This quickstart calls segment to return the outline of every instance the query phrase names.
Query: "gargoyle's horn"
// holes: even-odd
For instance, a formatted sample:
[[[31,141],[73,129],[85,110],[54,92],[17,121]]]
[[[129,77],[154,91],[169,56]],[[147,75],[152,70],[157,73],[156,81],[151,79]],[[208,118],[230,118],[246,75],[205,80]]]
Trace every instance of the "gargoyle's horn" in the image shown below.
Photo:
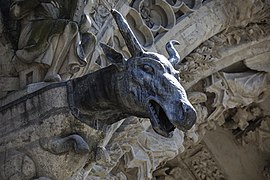
[[[180,45],[180,43],[179,42],[175,40],[173,40],[169,41],[166,45],[166,49],[169,55],[169,60],[175,69],[178,70],[179,68],[178,64],[181,62],[180,56],[174,47],[174,45]]]
[[[122,35],[130,52],[132,56],[135,56],[143,52],[144,52],[139,42],[132,31],[124,17],[116,10],[112,9],[112,11],[111,12],[115,20]]]

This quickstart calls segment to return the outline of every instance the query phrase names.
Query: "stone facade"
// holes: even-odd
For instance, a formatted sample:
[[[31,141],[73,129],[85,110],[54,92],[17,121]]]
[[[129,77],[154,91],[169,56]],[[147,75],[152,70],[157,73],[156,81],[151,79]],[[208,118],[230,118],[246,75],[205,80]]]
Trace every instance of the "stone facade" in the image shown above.
[[[41,59],[31,57],[33,61],[18,60],[18,53],[23,49],[19,42],[22,25],[21,15],[18,19],[10,17],[11,10],[16,14],[16,1],[2,0],[0,4],[1,9],[0,20],[0,119],[0,179],[154,179],[158,180],[181,179],[270,179],[270,99],[269,95],[270,49],[270,0],[189,0],[185,1],[171,0],[132,0],[127,1],[115,0],[84,1],[78,1],[77,6],[80,11],[74,13],[69,22],[77,22],[76,27],[65,25],[58,34],[58,49],[52,45],[35,49],[39,53],[44,47],[57,55],[60,63],[52,63],[46,53]],[[61,83],[51,82],[68,80],[93,72],[110,65],[98,42],[108,44],[127,58],[131,57],[128,47],[110,13],[111,9],[116,9],[123,14],[144,50],[166,54],[165,45],[169,40],[177,40],[181,45],[175,46],[182,60],[180,66],[180,81],[186,90],[189,100],[197,111],[197,121],[190,131],[184,132],[176,129],[171,138],[162,137],[153,130],[148,119],[133,117],[129,117],[104,128],[93,128],[77,120],[70,112],[67,97],[67,89]],[[75,62],[74,70],[69,69],[73,64],[63,59],[72,57]],[[69,41],[76,45],[78,51],[71,51]],[[61,55],[61,47],[69,49],[68,54]],[[49,71],[58,76],[51,78],[45,78]],[[57,1],[42,2],[58,7]],[[65,33],[74,35],[77,39],[66,38]],[[88,62],[80,65],[82,59]],[[74,34],[72,27],[77,29]],[[83,43],[78,44],[80,38]]]

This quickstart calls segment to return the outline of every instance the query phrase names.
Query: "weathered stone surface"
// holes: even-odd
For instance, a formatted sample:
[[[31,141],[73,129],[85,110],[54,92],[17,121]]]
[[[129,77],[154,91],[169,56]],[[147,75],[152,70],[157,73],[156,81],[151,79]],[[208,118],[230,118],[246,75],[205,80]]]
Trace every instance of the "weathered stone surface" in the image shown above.
[[[269,156],[270,152],[269,129],[270,106],[269,102],[269,34],[270,0],[240,0],[178,1],[164,0],[160,1],[138,0],[130,1],[114,0],[89,2],[83,12],[91,22],[91,27],[82,25],[80,31],[94,33],[97,40],[122,53],[125,58],[130,58],[132,54],[120,33],[110,14],[112,7],[120,11],[125,17],[134,33],[145,50],[166,54],[165,44],[170,40],[175,39],[180,43],[176,48],[183,60],[180,69],[181,82],[188,91],[188,97],[197,112],[197,123],[187,132],[175,130],[172,138],[163,138],[154,132],[148,119],[140,119],[133,117],[122,120],[106,128],[94,129],[75,119],[69,109],[65,87],[46,89],[49,84],[42,82],[30,85],[19,91],[17,90],[31,82],[37,82],[44,78],[47,67],[37,66],[32,70],[13,59],[14,53],[17,49],[14,45],[14,29],[5,26],[14,24],[6,20],[7,11],[0,1],[3,20],[0,24],[0,107],[6,107],[0,117],[0,175],[0,179],[63,179],[67,178],[74,179],[193,179],[269,179]],[[109,65],[106,56],[98,44],[89,49],[92,53],[88,58],[88,64],[73,74],[73,78],[81,76]],[[27,97],[24,102],[19,99],[23,97]],[[64,79],[71,76],[63,76]]]
[[[69,143],[61,145],[60,143],[58,148],[67,148],[67,150],[53,153],[49,152],[48,145],[44,145],[47,138],[54,137],[67,137],[71,134],[78,134],[77,137],[83,136],[84,138],[95,135],[99,135],[95,133],[91,134],[92,130],[88,127],[78,122],[70,113],[67,100],[66,88],[65,86],[46,90],[42,89],[28,96],[27,100],[21,99],[11,105],[2,106],[1,111],[1,145],[0,149],[1,155],[1,168],[4,169],[1,173],[1,178],[6,179],[11,178],[11,176],[18,176],[19,179],[26,179],[23,176],[25,168],[32,172],[27,179],[37,177],[48,177],[54,179],[66,179],[82,168],[88,159],[89,155],[89,150],[81,150],[79,142],[74,145]],[[28,163],[23,161],[21,165],[16,163],[14,157],[20,155],[30,157],[33,168],[29,167]],[[92,140],[86,144],[96,144],[96,139],[88,138]],[[11,152],[17,149],[14,155],[5,154],[7,152]],[[54,143],[53,148],[57,148]],[[8,163],[11,167],[6,167]],[[66,146],[72,146],[69,148]]]

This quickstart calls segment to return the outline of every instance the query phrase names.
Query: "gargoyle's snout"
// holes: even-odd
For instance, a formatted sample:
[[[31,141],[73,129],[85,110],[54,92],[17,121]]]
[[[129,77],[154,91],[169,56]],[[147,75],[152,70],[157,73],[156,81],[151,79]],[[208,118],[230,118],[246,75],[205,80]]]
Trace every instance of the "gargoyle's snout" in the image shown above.
[[[177,102],[174,101],[174,102],[169,103],[169,105],[165,107],[165,111],[167,112],[169,121],[173,124],[174,127],[183,131],[186,131],[192,128],[192,127],[195,123],[197,118],[197,114],[194,108],[190,103],[189,101],[185,99],[182,99]]]
[[[175,128],[177,128],[181,130],[186,131],[192,128],[192,127],[195,123],[197,117],[196,112],[192,105],[187,101],[181,100],[177,102],[175,101],[168,103],[163,104],[159,103],[155,100],[151,99],[153,100],[149,100],[148,105],[148,110],[150,118],[150,121],[154,130],[159,134],[165,137],[171,137],[173,132]]]
[[[177,120],[174,124],[178,129],[184,130],[188,130],[191,129],[194,124],[196,123],[197,115],[197,114],[193,106],[188,102],[182,102],[183,118],[182,120],[178,122]]]

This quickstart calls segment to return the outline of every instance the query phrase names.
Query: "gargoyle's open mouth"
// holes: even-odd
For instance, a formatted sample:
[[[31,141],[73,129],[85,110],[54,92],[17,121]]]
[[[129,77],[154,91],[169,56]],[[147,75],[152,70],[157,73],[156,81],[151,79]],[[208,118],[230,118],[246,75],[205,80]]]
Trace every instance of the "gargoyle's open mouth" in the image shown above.
[[[149,104],[150,120],[153,128],[157,133],[165,137],[171,137],[173,132],[175,128],[175,126],[171,123],[162,107],[155,101],[150,99]]]

